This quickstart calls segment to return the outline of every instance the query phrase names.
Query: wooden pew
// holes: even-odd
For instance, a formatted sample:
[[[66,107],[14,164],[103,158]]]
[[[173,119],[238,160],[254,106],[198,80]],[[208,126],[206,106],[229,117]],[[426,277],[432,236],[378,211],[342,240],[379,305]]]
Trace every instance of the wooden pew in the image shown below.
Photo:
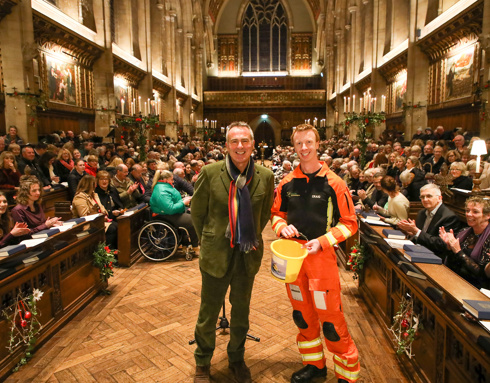
[[[55,204],[59,202],[64,202],[69,201],[68,188],[63,188],[46,192],[45,190],[43,193],[42,201],[41,205],[47,217],[55,217]],[[1,190],[7,195],[7,199],[9,203],[9,209],[14,208],[15,204],[14,196],[18,193],[14,190],[6,189]]]
[[[84,307],[105,287],[100,279],[99,270],[92,265],[93,253],[99,242],[105,241],[104,218],[101,216],[90,222],[82,223],[65,232],[56,235],[50,238],[43,243],[1,260],[0,267],[26,252],[36,250],[51,250],[51,254],[33,264],[18,267],[16,272],[0,281],[0,302],[2,311],[14,303],[19,291],[26,295],[30,294],[34,288],[40,289],[44,294],[38,303],[39,319],[43,327],[37,336],[36,349],[45,342],[67,323],[76,313]],[[19,361],[25,348],[18,347],[11,355],[7,348],[9,341],[10,323],[2,317],[0,321],[0,382],[6,376]],[[82,238],[77,238],[76,233],[92,229],[92,233]],[[63,241],[66,246],[58,250],[55,245]]]
[[[138,247],[138,235],[141,228],[148,218],[148,206],[147,206],[135,211],[130,215],[123,215],[117,218],[118,230],[118,266],[129,267],[139,259],[142,255]]]
[[[44,212],[47,217],[55,217],[55,204],[58,202],[64,202],[69,200],[68,188],[62,188],[64,189],[59,189],[47,192],[44,192],[42,201],[42,205]]]
[[[360,222],[361,241],[365,246],[369,258],[365,263],[359,279],[359,291],[370,309],[375,313],[389,339],[395,339],[390,330],[401,300],[406,294],[410,294],[414,303],[414,313],[419,314],[424,328],[419,331],[420,337],[414,341],[412,351],[414,355],[411,359],[404,354],[400,355],[401,366],[413,377],[415,371],[418,376],[418,380],[432,382],[467,382],[490,381],[490,347],[484,346],[485,339],[490,342],[490,335],[477,323],[467,321],[461,314],[465,311],[462,306],[462,299],[490,300],[483,294],[444,265],[409,264],[403,255],[403,250],[393,249],[383,240],[382,227],[370,226]],[[420,279],[407,275],[408,268],[412,268],[425,279]]]

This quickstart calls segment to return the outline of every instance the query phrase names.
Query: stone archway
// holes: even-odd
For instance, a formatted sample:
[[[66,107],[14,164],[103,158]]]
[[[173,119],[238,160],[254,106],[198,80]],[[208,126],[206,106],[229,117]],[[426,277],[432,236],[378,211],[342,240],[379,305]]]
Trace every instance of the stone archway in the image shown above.
[[[280,143],[281,135],[281,124],[274,118],[270,116],[265,117],[264,119],[263,115],[260,115],[250,121],[249,123],[251,127],[254,132],[254,136],[256,147],[263,139],[267,144],[269,146],[274,147]]]

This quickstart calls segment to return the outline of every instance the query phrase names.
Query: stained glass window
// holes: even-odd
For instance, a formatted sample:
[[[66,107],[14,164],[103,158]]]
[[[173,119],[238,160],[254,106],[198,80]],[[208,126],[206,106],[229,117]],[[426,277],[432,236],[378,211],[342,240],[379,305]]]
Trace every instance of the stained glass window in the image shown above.
[[[252,0],[249,3],[244,14],[242,25],[243,63],[243,72],[255,72],[286,71],[287,65],[288,24],[286,14],[280,1],[276,0]]]

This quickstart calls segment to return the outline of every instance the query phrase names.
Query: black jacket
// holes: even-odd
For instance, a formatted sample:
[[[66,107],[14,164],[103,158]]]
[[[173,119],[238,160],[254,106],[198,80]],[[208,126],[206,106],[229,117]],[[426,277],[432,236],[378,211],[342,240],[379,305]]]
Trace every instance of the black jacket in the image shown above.
[[[452,180],[453,185],[452,186],[452,187],[466,190],[472,190],[473,186],[473,183],[471,178],[467,176],[460,176]]]
[[[101,203],[109,214],[109,218],[113,219],[115,218],[112,213],[113,210],[119,210],[124,208],[123,204],[116,189],[109,185],[107,191],[105,191],[98,186],[96,187],[95,192],[98,196]]]
[[[88,174],[84,171],[82,175],[81,175],[77,172],[75,168],[70,172],[70,173],[68,177],[68,188],[70,199],[70,201],[72,201],[75,195],[78,185],[78,184],[82,177]]]
[[[452,229],[455,233],[461,228],[461,222],[457,215],[449,208],[446,205],[442,204],[437,211],[432,220],[426,232],[421,232],[417,238],[413,237],[411,240],[426,247],[444,259],[449,251],[445,244],[439,236],[439,228],[443,226],[448,233]],[[418,212],[415,222],[417,227],[422,230],[426,219],[426,209],[423,209]]]

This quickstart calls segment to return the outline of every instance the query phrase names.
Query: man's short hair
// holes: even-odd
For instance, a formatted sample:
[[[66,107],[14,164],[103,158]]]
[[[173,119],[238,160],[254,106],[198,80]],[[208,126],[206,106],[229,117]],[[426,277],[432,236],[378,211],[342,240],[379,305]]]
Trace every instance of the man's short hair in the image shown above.
[[[441,190],[440,189],[438,185],[434,184],[426,184],[420,188],[420,192],[427,190],[433,189],[434,195],[438,196],[442,196]]]
[[[125,170],[122,168],[126,165],[123,164],[118,165],[116,166],[116,170],[117,172]]]
[[[293,145],[294,147],[294,135],[298,132],[306,131],[311,130],[314,132],[316,140],[316,142],[319,142],[320,141],[320,137],[318,132],[316,128],[313,126],[309,124],[299,124],[294,130],[293,128],[293,132],[290,138],[291,142]]]
[[[248,129],[250,133],[251,139],[253,142],[254,138],[254,133],[250,125],[243,121],[235,121],[228,125],[226,129],[226,142],[228,142],[228,138],[229,132],[232,128],[239,127],[243,127]]]

